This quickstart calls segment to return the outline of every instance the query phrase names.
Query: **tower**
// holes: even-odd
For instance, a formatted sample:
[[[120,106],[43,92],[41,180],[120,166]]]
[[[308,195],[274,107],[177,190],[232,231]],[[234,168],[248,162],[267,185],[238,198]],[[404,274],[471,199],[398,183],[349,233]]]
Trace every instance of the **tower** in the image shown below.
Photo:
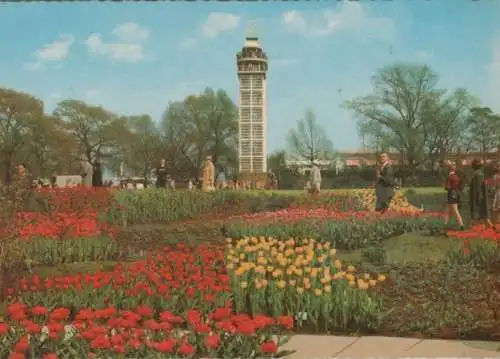
[[[239,171],[243,173],[250,173],[255,174],[267,172],[267,103],[266,82],[268,66],[267,56],[260,46],[259,40],[252,28],[247,34],[245,43],[241,51],[236,54],[239,84]]]

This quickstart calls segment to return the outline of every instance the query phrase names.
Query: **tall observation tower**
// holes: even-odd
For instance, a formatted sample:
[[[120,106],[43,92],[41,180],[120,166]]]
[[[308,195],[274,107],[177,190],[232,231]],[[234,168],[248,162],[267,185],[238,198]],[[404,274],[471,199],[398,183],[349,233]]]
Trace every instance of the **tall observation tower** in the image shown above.
[[[239,170],[241,173],[262,174],[267,172],[267,108],[266,93],[267,87],[266,81],[268,66],[267,56],[261,47],[253,25],[247,33],[246,40],[241,51],[236,54],[239,83]]]

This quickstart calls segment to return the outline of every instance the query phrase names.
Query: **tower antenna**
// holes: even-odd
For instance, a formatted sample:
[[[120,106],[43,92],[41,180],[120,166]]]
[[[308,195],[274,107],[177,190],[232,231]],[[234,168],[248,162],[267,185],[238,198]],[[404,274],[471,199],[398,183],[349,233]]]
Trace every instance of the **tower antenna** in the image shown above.
[[[246,31],[246,39],[256,39],[258,38],[257,31],[257,22],[254,20],[250,21],[249,20],[248,25]]]

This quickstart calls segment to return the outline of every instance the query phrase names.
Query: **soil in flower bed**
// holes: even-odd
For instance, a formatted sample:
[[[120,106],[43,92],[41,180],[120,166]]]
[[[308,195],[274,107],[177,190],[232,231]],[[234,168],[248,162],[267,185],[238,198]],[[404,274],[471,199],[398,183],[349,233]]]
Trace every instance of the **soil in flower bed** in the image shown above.
[[[389,265],[386,269],[390,279],[379,288],[375,288],[375,292],[383,297],[384,305],[390,312],[384,320],[381,328],[376,332],[380,335],[421,337],[450,339],[487,340],[500,340],[500,273],[488,273],[466,266],[432,265],[424,264]]]

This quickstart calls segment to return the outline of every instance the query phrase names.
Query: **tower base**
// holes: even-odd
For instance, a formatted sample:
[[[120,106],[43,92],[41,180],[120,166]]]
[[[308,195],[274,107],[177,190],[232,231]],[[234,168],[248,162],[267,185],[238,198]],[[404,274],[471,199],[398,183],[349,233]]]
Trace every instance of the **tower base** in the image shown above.
[[[238,176],[238,180],[241,186],[242,186],[246,189],[266,189],[268,186],[268,174],[264,172],[240,172]]]

